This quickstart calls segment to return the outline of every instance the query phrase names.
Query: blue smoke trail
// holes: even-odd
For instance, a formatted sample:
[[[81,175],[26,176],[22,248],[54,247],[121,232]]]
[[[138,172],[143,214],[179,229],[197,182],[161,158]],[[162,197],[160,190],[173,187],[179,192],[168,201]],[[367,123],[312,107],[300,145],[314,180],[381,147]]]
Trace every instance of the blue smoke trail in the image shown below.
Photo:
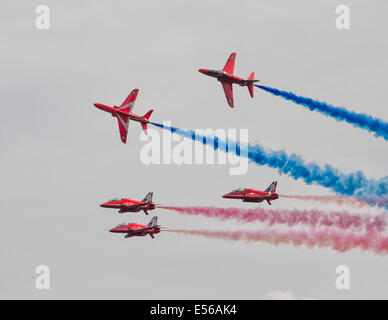
[[[345,121],[353,125],[353,126],[367,130],[377,137],[382,137],[386,140],[388,140],[388,123],[380,119],[364,114],[349,111],[342,107],[337,107],[309,98],[299,96],[291,92],[284,91],[269,87],[260,85],[254,85],[257,87],[273,94],[273,95],[280,96],[287,100],[289,100],[306,107],[312,111],[316,110],[339,121]]]
[[[295,179],[302,179],[308,184],[317,184],[330,189],[339,195],[346,196],[352,196],[371,205],[377,205],[382,206],[388,209],[388,176],[382,178],[378,180],[370,179],[366,178],[362,172],[358,171],[353,173],[345,174],[334,168],[329,165],[322,167],[315,163],[306,163],[300,156],[293,154],[289,155],[284,151],[276,151],[266,150],[259,145],[249,145],[245,147],[234,141],[227,140],[227,141],[222,140],[217,137],[203,136],[193,131],[168,126],[151,122],[156,126],[192,140],[201,142],[205,145],[210,145],[216,150],[218,149],[225,152],[232,152],[238,156],[247,156],[249,160],[259,165],[265,165],[277,169],[280,174],[287,174]],[[242,152],[242,148],[249,149]]]

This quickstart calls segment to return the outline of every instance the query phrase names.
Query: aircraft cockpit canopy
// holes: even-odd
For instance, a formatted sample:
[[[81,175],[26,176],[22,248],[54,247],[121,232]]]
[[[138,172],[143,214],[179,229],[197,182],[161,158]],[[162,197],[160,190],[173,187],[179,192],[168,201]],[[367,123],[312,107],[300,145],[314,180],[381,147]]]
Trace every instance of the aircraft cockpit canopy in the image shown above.
[[[127,198],[115,198],[108,201],[109,202],[113,202],[125,200]]]
[[[217,70],[210,70],[208,72],[210,75],[219,76],[217,77],[222,76],[226,75],[226,72]]]
[[[239,188],[234,190],[230,193],[236,193],[246,191],[250,189],[244,188]]]
[[[116,228],[121,227],[127,226],[127,224],[125,223],[123,223],[118,225],[117,224]]]

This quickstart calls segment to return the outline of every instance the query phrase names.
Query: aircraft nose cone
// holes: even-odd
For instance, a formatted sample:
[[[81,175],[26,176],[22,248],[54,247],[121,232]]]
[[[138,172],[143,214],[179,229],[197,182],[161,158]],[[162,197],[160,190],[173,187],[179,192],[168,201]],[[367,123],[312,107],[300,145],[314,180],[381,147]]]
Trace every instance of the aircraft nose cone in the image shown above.
[[[198,71],[201,73],[206,74],[207,74],[207,69],[199,69]]]
[[[108,202],[100,204],[100,207],[107,208],[111,208],[112,207],[112,203]]]
[[[230,196],[230,194],[225,194],[221,197],[225,198],[229,198]]]

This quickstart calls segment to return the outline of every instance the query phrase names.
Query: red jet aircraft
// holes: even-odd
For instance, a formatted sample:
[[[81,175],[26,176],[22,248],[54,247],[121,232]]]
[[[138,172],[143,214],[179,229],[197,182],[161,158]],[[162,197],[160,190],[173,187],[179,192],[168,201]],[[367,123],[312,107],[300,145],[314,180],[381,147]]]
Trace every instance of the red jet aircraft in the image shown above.
[[[109,230],[110,232],[115,233],[125,233],[125,238],[127,238],[137,236],[143,236],[150,235],[151,238],[154,238],[154,234],[159,233],[160,233],[160,228],[161,228],[157,223],[157,218],[156,216],[152,218],[150,222],[147,226],[133,223],[125,224],[118,225],[118,226]]]
[[[223,87],[227,101],[230,107],[234,108],[233,93],[233,89],[232,84],[238,84],[241,86],[247,86],[250,94],[253,99],[254,95],[253,88],[253,83],[260,81],[258,80],[254,80],[254,73],[253,71],[247,80],[233,75],[236,53],[232,53],[226,63],[223,69],[219,70],[199,69],[198,71],[206,75],[217,78],[218,81],[220,81]]]
[[[121,213],[130,212],[139,212],[142,210],[147,215],[148,215],[148,211],[146,210],[152,210],[156,207],[154,203],[152,202],[153,192],[149,192],[144,198],[142,201],[138,201],[129,199],[130,198],[114,199],[110,200],[107,202],[100,205],[100,207],[108,208],[121,209],[117,212]]]
[[[275,181],[271,183],[271,184],[265,191],[261,191],[252,189],[240,189],[234,190],[230,193],[223,195],[223,198],[234,199],[240,199],[244,201],[242,202],[261,202],[265,200],[267,201],[270,206],[271,204],[270,200],[275,200],[279,198],[279,196],[276,192],[277,181]]]
[[[136,121],[140,123],[145,133],[147,134],[147,124],[149,123],[149,119],[153,111],[153,110],[148,111],[144,116],[139,116],[132,113],[132,111],[139,89],[134,89],[128,96],[120,106],[109,106],[95,102],[94,106],[104,111],[111,113],[112,116],[117,118],[120,134],[121,139],[123,143],[126,143],[129,121],[131,120]]]

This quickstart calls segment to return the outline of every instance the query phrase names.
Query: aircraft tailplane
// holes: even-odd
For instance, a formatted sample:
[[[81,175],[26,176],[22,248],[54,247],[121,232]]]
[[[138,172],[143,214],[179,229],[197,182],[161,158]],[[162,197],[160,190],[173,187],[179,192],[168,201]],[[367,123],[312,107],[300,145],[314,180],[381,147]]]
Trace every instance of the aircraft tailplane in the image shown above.
[[[153,111],[152,109],[146,113],[143,117],[148,121]],[[147,134],[147,123],[141,123],[142,128],[145,134]]]
[[[153,112],[152,108],[151,110],[147,112],[144,116],[145,119],[149,120],[150,117]]]
[[[254,97],[253,84],[254,76],[254,72],[252,72],[248,79],[248,84],[247,86],[250,94],[252,98]]]
[[[143,130],[146,135],[147,135],[147,124],[143,124],[143,122],[141,125]]]

